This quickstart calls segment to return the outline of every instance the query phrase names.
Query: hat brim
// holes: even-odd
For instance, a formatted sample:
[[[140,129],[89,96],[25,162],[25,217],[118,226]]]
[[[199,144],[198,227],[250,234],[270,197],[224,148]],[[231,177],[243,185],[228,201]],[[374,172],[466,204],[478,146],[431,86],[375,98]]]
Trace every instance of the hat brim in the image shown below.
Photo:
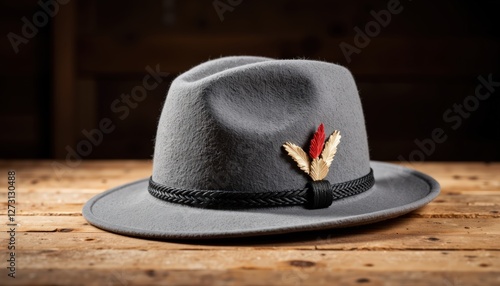
[[[148,178],[111,189],[90,199],[83,208],[83,216],[93,225],[108,231],[131,236],[162,239],[192,239],[238,237],[265,235],[343,227],[372,223],[396,217],[410,212],[427,204],[439,194],[440,188],[438,182],[429,176],[417,171],[393,164],[372,161],[371,166],[374,172],[376,183],[371,189],[361,194],[336,201],[328,208],[311,210],[300,206],[238,210],[221,210],[197,208],[166,202],[152,196],[147,192]]]

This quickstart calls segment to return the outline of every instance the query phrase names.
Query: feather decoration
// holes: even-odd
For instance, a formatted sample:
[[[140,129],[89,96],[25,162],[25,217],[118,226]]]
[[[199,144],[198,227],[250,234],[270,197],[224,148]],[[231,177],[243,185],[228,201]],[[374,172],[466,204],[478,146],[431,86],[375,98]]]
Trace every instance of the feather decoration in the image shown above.
[[[321,157],[329,168],[331,164],[337,151],[337,147],[340,142],[341,136],[339,131],[335,130],[333,134],[331,135],[330,136],[324,147],[324,149],[321,155]]]
[[[329,169],[329,168],[326,163],[322,158],[314,158],[311,164],[310,171],[310,175],[314,182],[315,181],[316,181],[324,179],[328,173]]]
[[[310,157],[314,159],[318,158],[321,153],[323,149],[325,138],[324,127],[323,123],[321,123],[318,128],[314,135],[312,140],[311,140],[309,152]]]
[[[300,147],[290,142],[286,142],[283,146],[287,152],[297,164],[299,168],[311,177],[313,181],[323,180],[327,175],[332,162],[336,154],[338,145],[339,145],[341,137],[340,132],[336,129],[330,136],[325,144],[325,135],[323,122],[322,124],[321,122],[310,143],[309,155]]]
[[[310,172],[310,162],[309,158],[305,152],[302,148],[292,143],[288,142],[286,142],[283,146],[287,152],[289,156],[291,156],[293,160],[297,163],[298,167],[302,170],[307,174],[311,173]]]

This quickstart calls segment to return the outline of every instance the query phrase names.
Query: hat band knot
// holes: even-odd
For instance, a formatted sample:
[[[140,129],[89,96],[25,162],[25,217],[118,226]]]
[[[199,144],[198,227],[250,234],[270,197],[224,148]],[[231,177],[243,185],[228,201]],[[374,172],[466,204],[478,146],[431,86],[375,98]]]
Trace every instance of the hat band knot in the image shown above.
[[[333,201],[333,197],[331,185],[328,180],[322,180],[318,181],[312,181],[307,183],[306,187],[309,192],[309,205],[308,207],[313,209],[324,208],[329,207]]]
[[[375,183],[372,168],[368,174],[359,178],[349,181],[331,185],[327,180],[310,182],[302,189],[285,190],[281,191],[249,192],[244,192],[221,190],[196,190],[175,188],[163,185],[156,182],[150,176],[148,190],[151,195],[157,198],[168,202],[204,208],[221,209],[231,209],[254,208],[302,205],[313,209],[320,208],[325,208],[331,205],[333,201],[362,193],[370,189]]]

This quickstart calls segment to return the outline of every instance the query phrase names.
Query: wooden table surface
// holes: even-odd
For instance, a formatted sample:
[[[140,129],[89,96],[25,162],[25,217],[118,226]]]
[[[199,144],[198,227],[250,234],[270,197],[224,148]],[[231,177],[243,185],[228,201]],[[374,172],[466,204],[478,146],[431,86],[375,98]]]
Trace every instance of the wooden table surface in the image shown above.
[[[442,187],[441,195],[425,207],[399,218],[366,226],[255,238],[189,242],[144,240],[105,232],[88,224],[81,214],[82,205],[91,197],[109,188],[151,175],[151,161],[88,161],[58,177],[51,166],[52,161],[0,161],[1,209],[2,219],[1,240],[0,285],[17,285],[67,284],[72,285],[135,285],[139,284],[182,285],[200,284],[205,285],[347,285],[500,285],[500,163],[423,163],[412,166],[437,178]],[[7,173],[9,169],[16,170],[16,279],[7,276],[9,230],[7,218]]]

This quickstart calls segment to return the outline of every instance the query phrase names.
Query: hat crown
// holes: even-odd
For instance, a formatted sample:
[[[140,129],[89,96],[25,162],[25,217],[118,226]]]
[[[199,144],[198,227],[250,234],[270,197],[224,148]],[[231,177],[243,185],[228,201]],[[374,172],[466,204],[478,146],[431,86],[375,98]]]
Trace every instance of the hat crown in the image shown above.
[[[336,129],[343,135],[338,150],[326,179],[333,184],[352,180],[366,175],[370,170],[368,147],[363,113],[357,89],[352,76],[348,70],[338,65],[318,61],[300,60],[279,60],[257,57],[226,57],[204,63],[182,74],[172,82],[159,120],[153,162],[153,181],[173,188],[207,190],[262,191],[277,191],[303,188],[310,179],[306,174],[302,172],[286,153],[282,146],[287,141],[295,143],[307,152],[312,135],[320,123],[324,123],[327,138]]]

